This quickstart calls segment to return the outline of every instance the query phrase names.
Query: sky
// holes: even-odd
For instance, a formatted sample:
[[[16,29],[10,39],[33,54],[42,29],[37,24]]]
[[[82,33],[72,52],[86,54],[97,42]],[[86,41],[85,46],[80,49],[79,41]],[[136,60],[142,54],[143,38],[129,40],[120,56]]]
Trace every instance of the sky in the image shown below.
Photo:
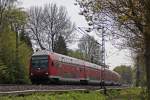
[[[74,5],[75,1],[76,0],[19,0],[20,2],[19,6],[26,8],[24,9],[28,9],[32,6],[45,6],[43,5],[51,3],[55,3],[59,6],[63,6],[66,7],[67,13],[68,11],[68,16],[70,17],[71,21],[75,23],[76,25],[76,27],[88,27],[87,23],[84,17],[84,16],[79,15],[80,9],[79,7]],[[121,50],[121,51],[115,48],[110,44],[112,43],[106,43],[105,50],[106,48],[106,64],[109,65],[110,65],[110,69],[112,69],[116,66],[123,65],[131,65],[133,64],[129,50]],[[72,44],[69,48],[75,49],[77,48],[77,44],[73,45]]]

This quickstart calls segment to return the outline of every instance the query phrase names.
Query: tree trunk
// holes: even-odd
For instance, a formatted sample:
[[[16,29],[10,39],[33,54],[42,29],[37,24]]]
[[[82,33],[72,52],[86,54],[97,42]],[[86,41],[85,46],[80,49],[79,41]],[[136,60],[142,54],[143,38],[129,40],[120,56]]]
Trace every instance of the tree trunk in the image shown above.
[[[145,20],[146,23],[144,31],[144,37],[145,51],[145,62],[146,72],[147,86],[147,93],[148,97],[147,100],[150,100],[150,8],[149,4],[150,6],[150,1],[149,0],[145,0],[145,18],[146,22]]]
[[[150,100],[150,34],[145,34],[145,63],[146,71],[147,85],[148,99],[149,100]]]
[[[145,66],[146,72],[147,86],[147,96],[148,96],[147,100],[150,100],[150,5],[149,7],[150,3],[150,0],[145,0],[145,6],[144,4],[145,8],[145,14],[144,18],[145,16],[145,21],[144,34],[144,38],[145,52]]]
[[[137,59],[136,64],[137,62],[136,67],[136,87],[139,87],[140,83],[140,74],[139,61],[139,56],[137,56],[137,57],[136,61]]]
[[[38,37],[37,36],[37,41],[39,45],[41,50],[45,50],[45,49],[42,44]]]
[[[45,50],[45,49],[41,43],[40,41],[38,42],[41,49],[41,50]]]
[[[54,35],[51,36],[52,46],[52,52],[54,52]]]

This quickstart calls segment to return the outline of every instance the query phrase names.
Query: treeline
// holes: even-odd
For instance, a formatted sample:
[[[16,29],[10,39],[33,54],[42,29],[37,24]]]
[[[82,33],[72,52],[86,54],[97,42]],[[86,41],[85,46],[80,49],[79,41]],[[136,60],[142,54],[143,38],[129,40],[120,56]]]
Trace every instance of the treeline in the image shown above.
[[[136,87],[142,86],[140,87],[145,87],[146,83],[146,78],[143,68],[142,70],[143,66],[139,66],[140,68],[137,72],[137,66],[136,65],[131,67],[132,66],[120,65],[120,66],[116,66],[113,70],[119,73],[121,77],[120,83],[132,86],[138,86]]]

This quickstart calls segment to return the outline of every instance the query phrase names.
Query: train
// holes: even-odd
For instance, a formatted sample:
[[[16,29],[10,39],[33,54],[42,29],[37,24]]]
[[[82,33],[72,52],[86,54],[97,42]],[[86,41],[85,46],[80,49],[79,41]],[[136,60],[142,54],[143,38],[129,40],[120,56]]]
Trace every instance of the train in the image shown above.
[[[117,72],[110,70],[107,68],[105,68],[102,66],[92,63],[79,59],[56,53],[45,50],[42,50],[35,52],[32,56],[30,61],[29,76],[33,84],[38,83],[42,83],[46,82],[51,83],[61,83],[80,84],[102,84],[102,83],[106,85],[119,85],[120,76]]]

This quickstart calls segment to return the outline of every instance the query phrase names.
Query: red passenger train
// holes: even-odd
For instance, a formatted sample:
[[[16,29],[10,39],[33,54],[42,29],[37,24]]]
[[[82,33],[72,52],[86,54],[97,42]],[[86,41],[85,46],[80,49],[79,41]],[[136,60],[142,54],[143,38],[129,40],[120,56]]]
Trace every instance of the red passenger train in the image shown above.
[[[57,82],[61,83],[65,82],[70,83],[74,83],[91,84],[100,84],[101,82],[105,82],[105,84],[110,85],[115,85],[119,84],[120,75],[117,73],[106,68],[104,69],[103,70],[102,66],[98,65],[85,61],[71,57],[48,51],[42,50],[43,51],[38,51],[33,54],[31,59],[30,66],[30,78],[33,84],[34,83],[42,83],[46,81],[53,82]]]

